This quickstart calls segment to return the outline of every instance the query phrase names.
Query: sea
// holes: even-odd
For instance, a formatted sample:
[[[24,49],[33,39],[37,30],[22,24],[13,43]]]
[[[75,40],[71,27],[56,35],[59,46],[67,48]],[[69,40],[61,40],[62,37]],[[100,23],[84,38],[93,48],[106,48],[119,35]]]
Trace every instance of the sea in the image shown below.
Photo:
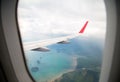
[[[36,82],[48,82],[52,81],[52,80],[57,78],[61,75],[65,73],[70,70],[75,70],[75,65],[73,65],[73,62],[76,60],[73,60],[73,56],[74,57],[89,58],[89,56],[96,56],[94,55],[100,53],[99,57],[100,61],[102,57],[101,53],[102,55],[102,48],[101,44],[104,44],[99,42],[101,41],[99,41],[95,39],[76,37],[78,38],[75,38],[71,40],[69,40],[70,42],[66,44],[53,44],[46,47],[50,49],[50,51],[43,52],[39,51],[26,51],[25,54],[26,59],[27,67],[31,75]]]

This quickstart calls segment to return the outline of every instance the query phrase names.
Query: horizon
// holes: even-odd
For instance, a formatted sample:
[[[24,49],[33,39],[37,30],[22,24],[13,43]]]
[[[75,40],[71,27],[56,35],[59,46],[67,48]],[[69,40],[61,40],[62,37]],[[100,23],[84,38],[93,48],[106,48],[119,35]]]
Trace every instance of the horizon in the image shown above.
[[[64,0],[58,1],[60,0],[50,0],[52,1],[46,0],[33,0],[35,1],[29,0],[21,0],[19,1],[18,10],[18,19],[20,31],[23,39],[26,38],[30,39],[31,38],[38,38],[42,39],[51,38],[55,36],[56,35],[58,36],[62,34],[65,35],[76,33],[80,30],[86,21],[89,21],[88,25],[83,36],[99,38],[102,40],[106,39],[105,38],[106,28],[106,15],[105,6],[103,2],[103,0],[98,0],[96,3],[96,0],[94,0],[95,2],[93,3],[92,1],[84,0],[85,1],[77,0]],[[49,33],[49,37],[48,35]]]

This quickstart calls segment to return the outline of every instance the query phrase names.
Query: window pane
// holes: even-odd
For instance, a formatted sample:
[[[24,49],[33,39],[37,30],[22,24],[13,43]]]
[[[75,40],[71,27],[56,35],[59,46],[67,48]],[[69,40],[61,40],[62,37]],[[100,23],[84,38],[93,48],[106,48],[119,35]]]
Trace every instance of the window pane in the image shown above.
[[[99,81],[102,61],[102,55],[104,47],[104,43],[106,30],[106,16],[105,5],[103,0],[21,0],[19,1],[18,10],[18,16],[19,28],[21,33],[25,56],[28,69],[33,78],[38,82],[97,82]],[[83,33],[79,33],[82,27],[83,27],[86,26],[86,28]],[[88,25],[87,23],[86,21],[88,21]]]

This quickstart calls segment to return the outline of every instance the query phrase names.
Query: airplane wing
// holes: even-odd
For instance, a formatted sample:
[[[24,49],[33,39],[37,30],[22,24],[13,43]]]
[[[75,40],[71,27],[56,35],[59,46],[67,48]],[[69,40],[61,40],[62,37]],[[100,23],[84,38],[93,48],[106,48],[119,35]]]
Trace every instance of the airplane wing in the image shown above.
[[[86,22],[80,31],[76,34],[66,36],[55,38],[44,40],[31,42],[27,42],[23,44],[24,50],[26,51],[30,50],[41,51],[49,51],[49,49],[45,46],[51,45],[57,43],[61,44],[68,43],[68,40],[74,38],[78,36],[80,36],[80,33],[81,35],[84,31],[88,23],[88,21],[86,21]]]

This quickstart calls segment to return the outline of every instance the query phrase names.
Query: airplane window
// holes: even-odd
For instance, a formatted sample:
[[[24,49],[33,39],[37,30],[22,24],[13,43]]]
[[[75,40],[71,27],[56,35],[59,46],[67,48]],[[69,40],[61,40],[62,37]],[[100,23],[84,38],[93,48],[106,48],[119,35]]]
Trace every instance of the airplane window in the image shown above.
[[[99,82],[103,54],[105,37],[106,29],[106,16],[105,5],[103,0],[19,0],[18,9],[18,15],[19,29],[20,31],[23,44],[23,47],[26,59],[27,67],[30,73],[36,82]]]

